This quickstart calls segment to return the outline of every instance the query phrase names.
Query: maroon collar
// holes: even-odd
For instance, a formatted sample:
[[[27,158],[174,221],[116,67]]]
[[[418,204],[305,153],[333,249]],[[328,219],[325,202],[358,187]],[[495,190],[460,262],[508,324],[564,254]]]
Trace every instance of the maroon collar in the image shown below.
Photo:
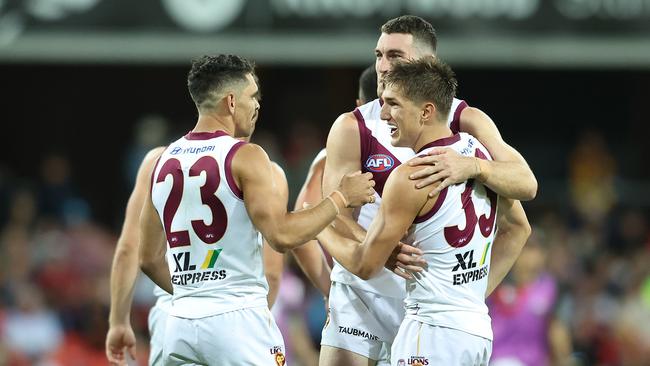
[[[221,130],[217,130],[213,132],[188,132],[184,137],[188,140],[206,140],[218,137],[225,136],[230,136],[224,131]]]
[[[460,134],[454,134],[454,135],[436,140],[428,143],[419,149],[417,153],[419,153],[424,150],[431,147],[452,145],[460,140]]]

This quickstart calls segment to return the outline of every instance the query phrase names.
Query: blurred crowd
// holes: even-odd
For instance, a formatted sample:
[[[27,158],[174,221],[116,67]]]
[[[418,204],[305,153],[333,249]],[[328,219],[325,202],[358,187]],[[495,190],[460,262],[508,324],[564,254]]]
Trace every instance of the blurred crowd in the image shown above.
[[[495,330],[493,364],[500,366],[565,364],[623,366],[650,365],[650,218],[648,207],[622,206],[617,199],[621,188],[617,183],[617,163],[601,134],[594,132],[579,138],[567,160],[566,188],[570,200],[562,205],[525,205],[534,233],[512,272],[488,300]],[[93,220],[92,203],[86,200],[75,185],[73,169],[65,155],[50,154],[41,160],[39,179],[26,181],[0,166],[0,365],[51,365],[80,366],[105,365],[104,340],[107,331],[110,265],[119,228]],[[321,328],[325,320],[325,305],[321,296],[306,280],[289,256],[274,313],[285,336],[288,362],[292,365],[312,366],[317,364]],[[271,131],[259,131],[255,138],[287,172],[291,193],[297,194],[312,158],[323,144],[324,134],[305,123],[296,123],[294,128],[282,137]],[[144,365],[147,355],[147,313],[154,300],[151,283],[142,277],[137,287],[131,316],[139,341],[137,348],[139,364]],[[125,186],[131,185],[135,170],[147,150],[164,142],[167,137],[164,130],[158,137],[142,132],[125,153]],[[143,131],[162,128],[165,124],[153,117],[142,121]],[[538,176],[540,190],[544,190],[545,177]]]

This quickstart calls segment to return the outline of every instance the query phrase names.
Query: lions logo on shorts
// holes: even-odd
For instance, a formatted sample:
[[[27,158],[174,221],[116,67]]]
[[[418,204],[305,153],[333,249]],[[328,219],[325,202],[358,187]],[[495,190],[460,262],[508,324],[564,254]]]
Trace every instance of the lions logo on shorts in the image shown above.
[[[281,352],[277,352],[275,355],[275,361],[277,365],[278,366],[284,366],[285,364],[285,357],[283,353]]]
[[[408,365],[415,366],[424,366],[429,365],[429,361],[427,358],[420,356],[411,356],[408,360]]]

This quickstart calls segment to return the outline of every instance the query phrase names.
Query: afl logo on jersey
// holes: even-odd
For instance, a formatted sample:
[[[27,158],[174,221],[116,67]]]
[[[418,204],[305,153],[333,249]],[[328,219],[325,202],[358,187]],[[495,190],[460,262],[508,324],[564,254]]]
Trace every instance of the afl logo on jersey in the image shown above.
[[[388,155],[384,154],[374,154],[369,157],[366,161],[365,166],[369,171],[374,172],[385,172],[390,170],[394,165],[394,161],[392,157]]]

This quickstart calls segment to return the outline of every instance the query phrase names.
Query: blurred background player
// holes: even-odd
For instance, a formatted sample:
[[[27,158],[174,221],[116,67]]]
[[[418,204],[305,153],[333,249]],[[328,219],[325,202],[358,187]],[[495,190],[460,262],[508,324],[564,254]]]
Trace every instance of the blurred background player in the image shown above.
[[[284,364],[284,341],[267,307],[268,286],[265,280],[258,229],[276,250],[284,251],[308,241],[333,220],[341,209],[358,206],[375,199],[369,174],[354,173],[342,179],[340,189],[311,209],[288,213],[286,199],[279,194],[269,159],[261,147],[234,139],[252,134],[259,109],[259,89],[255,80],[253,64],[240,57],[231,55],[203,56],[194,61],[188,76],[188,88],[199,113],[197,124],[190,133],[173,143],[164,151],[154,170],[151,193],[145,201],[140,221],[141,232],[140,267],[159,286],[174,296],[167,323],[163,357],[165,365],[198,364],[238,365],[243,363],[260,364],[274,362]],[[165,235],[169,249],[164,248]]]
[[[335,263],[332,273],[332,287],[330,291],[330,321],[323,331],[320,362],[322,366],[345,365],[362,365],[388,362],[390,347],[404,315],[402,304],[405,294],[403,281],[387,270],[369,281],[363,281]],[[537,182],[522,156],[502,140],[497,128],[488,116],[463,101],[454,99],[447,122],[453,133],[467,132],[478,138],[488,149],[496,161],[489,162],[471,157],[464,157],[451,150],[436,151],[436,156],[414,160],[414,165],[437,161],[435,166],[422,169],[422,175],[430,175],[421,184],[425,185],[444,179],[432,192],[451,184],[475,178],[502,196],[517,199],[530,199],[535,197]],[[377,199],[375,204],[361,208],[357,221],[366,230],[377,211],[384,183],[391,170],[415,155],[410,148],[397,148],[389,145],[391,130],[380,117],[381,103],[375,100],[339,117],[334,123],[328,136],[326,161],[323,180],[323,193],[327,194],[335,189],[338,180],[345,174],[359,169],[372,172],[376,183]],[[378,86],[381,91],[383,76],[392,69],[394,62],[435,55],[437,38],[432,25],[417,16],[401,16],[384,23],[375,51]],[[518,255],[530,231],[527,219],[519,202],[509,201],[510,214],[499,219],[500,229],[494,244],[494,255],[488,286],[488,294],[505,275]],[[349,303],[373,303],[373,308],[353,310]],[[356,336],[360,331],[373,336],[368,338]],[[342,213],[352,217],[352,212],[348,210]],[[347,333],[341,329],[357,329]]]
[[[535,230],[507,278],[495,291],[488,301],[494,334],[494,345],[491,366],[517,366],[574,365],[571,359],[572,347],[570,334],[566,325],[556,314],[559,296],[559,290],[555,278],[547,271],[545,238],[542,230]]]

